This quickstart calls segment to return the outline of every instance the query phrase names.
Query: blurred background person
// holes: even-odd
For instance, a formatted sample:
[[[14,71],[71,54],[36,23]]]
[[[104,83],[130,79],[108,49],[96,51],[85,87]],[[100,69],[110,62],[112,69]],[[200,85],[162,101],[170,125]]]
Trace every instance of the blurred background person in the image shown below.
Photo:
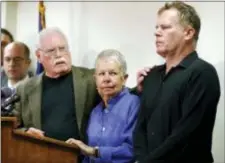
[[[1,78],[2,84],[1,82],[1,87],[7,85],[4,83],[6,83],[8,79],[7,80],[7,76],[3,68],[4,56],[4,50],[6,46],[10,43],[14,41],[14,37],[13,36],[7,29],[3,28],[1,28]],[[34,75],[32,71],[30,69],[28,72],[29,77],[32,77]]]
[[[14,41],[13,35],[6,29],[2,28],[1,28],[1,66],[3,66],[3,55],[4,49],[9,43]]]
[[[27,45],[21,42],[12,42],[7,45],[4,50],[3,63],[3,68],[6,75],[6,77],[1,77],[1,87],[8,87],[13,88],[17,87],[19,83],[26,80],[30,77],[28,74],[28,69],[31,63],[30,56],[30,51]]]

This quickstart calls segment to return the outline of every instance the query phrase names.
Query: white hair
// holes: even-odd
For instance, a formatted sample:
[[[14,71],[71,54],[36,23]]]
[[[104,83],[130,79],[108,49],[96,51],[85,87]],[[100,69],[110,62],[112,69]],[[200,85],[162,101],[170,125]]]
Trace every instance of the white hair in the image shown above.
[[[66,37],[64,33],[57,27],[50,27],[46,28],[39,32],[38,37],[38,42],[37,47],[40,48],[42,41],[46,36],[54,34],[59,34],[66,42],[66,43],[68,47],[68,42]]]
[[[118,50],[112,49],[106,49],[99,53],[95,62],[95,68],[97,64],[97,63],[99,60],[104,58],[105,59],[111,59],[119,63],[119,65],[121,69],[123,75],[127,75],[127,65],[124,57]]]

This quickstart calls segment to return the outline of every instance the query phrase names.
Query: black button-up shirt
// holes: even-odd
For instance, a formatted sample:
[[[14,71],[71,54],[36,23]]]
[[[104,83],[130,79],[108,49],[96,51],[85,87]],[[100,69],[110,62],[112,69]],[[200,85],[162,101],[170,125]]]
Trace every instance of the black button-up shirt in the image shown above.
[[[134,135],[134,144],[136,159],[141,163],[206,163],[213,162],[211,151],[212,138],[212,134],[218,102],[220,95],[220,87],[217,73],[214,67],[210,64],[198,58],[197,53],[194,51],[185,58],[177,66],[172,68],[168,73],[165,72],[167,66],[163,65],[153,68],[144,81],[143,88],[142,101],[138,121]]]

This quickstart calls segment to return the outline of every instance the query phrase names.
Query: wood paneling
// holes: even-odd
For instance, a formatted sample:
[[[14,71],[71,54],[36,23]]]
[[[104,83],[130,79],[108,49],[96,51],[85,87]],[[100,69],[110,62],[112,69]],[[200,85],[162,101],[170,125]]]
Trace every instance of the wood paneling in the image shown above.
[[[30,135],[21,130],[15,129],[16,117],[1,117],[1,162],[4,163],[76,163],[77,161],[78,148],[74,146],[65,143],[65,142],[45,137],[43,138],[37,138]]]

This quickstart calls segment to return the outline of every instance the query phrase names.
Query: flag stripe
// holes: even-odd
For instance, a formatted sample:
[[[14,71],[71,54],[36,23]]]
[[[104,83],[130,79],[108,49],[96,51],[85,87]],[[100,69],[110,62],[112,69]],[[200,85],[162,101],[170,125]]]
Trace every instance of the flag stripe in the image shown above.
[[[39,1],[38,8],[39,15],[38,22],[38,30],[39,32],[46,27],[45,14],[45,8],[44,3],[43,1]],[[44,69],[41,63],[38,62],[37,65],[36,74],[38,74],[42,73]]]

